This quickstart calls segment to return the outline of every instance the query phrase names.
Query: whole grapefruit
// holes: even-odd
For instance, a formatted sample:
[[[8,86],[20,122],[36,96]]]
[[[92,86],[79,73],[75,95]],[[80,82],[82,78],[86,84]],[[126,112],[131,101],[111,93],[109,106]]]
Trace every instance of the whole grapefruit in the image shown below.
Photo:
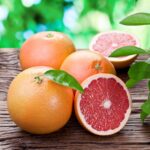
[[[73,53],[66,58],[62,64],[60,68],[61,69],[67,72],[76,78],[80,83],[88,77],[95,74],[100,73],[107,73],[116,74],[115,68],[114,67],[112,63],[100,54],[98,53],[87,50],[81,50]]]
[[[22,72],[15,77],[10,86],[8,92],[7,101],[8,99],[8,109],[11,117],[14,122],[20,127],[26,131],[36,134],[45,134],[53,132],[58,130],[64,126],[70,118],[72,111],[73,98],[73,94],[72,89],[65,87],[51,81],[43,76],[42,76],[44,72],[50,69],[49,67],[34,67],[27,69]]]
[[[20,50],[19,59],[20,57],[20,62],[22,69],[26,69],[30,67],[37,66],[49,66],[58,70],[61,64],[68,55],[75,51],[75,47],[73,43],[70,38],[66,35],[62,33],[58,32],[50,31],[46,31],[48,32],[40,32],[32,36],[28,39],[25,42],[22,46]]]

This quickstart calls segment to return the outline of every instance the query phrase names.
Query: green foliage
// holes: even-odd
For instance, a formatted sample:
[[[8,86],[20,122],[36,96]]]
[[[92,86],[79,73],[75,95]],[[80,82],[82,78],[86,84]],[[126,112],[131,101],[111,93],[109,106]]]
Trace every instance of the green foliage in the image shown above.
[[[44,76],[53,81],[61,85],[69,87],[79,91],[81,92],[85,91],[83,89],[76,79],[72,76],[66,72],[62,70],[49,70],[45,72],[44,75]]]
[[[129,16],[121,21],[120,23],[126,25],[149,25],[150,23],[150,14],[148,13],[138,13],[136,14],[132,14],[134,15]]]
[[[6,20],[3,21],[3,22],[5,29],[5,33],[1,38],[0,47],[20,47],[22,43],[25,39],[23,34],[24,34],[25,31],[29,30],[33,32],[34,33],[39,32],[38,26],[41,24],[44,26],[45,26],[45,30],[50,30],[48,29],[54,30],[61,31],[64,26],[62,21],[64,4],[63,2],[65,2],[63,0],[59,0],[51,1],[47,0],[41,1],[41,3],[37,5],[33,5],[32,7],[24,7],[20,0],[7,1],[5,0],[6,1],[1,1],[1,4],[6,5],[9,9],[9,14]]]
[[[52,30],[61,31],[67,34],[72,38],[76,45],[80,48],[84,48],[88,47],[88,44],[92,36],[101,31],[97,30],[99,25],[98,20],[94,22],[95,26],[91,25],[91,20],[95,14],[91,15],[85,22],[80,21],[86,18],[90,12],[95,11],[106,13],[113,28],[115,28],[116,18],[115,19],[116,14],[120,14],[123,16],[131,10],[135,5],[136,0],[97,0],[99,1],[91,0],[82,0],[84,1],[78,0],[43,0],[38,4],[34,4],[30,7],[25,7],[22,2],[22,0],[0,0],[0,5],[4,5],[8,8],[9,12],[7,19],[0,21],[3,25],[5,29],[2,33],[0,29],[0,47],[20,47],[25,40],[31,35],[38,32],[45,30]],[[73,15],[69,12],[71,20],[70,18],[65,24],[64,22],[64,14],[71,8],[73,8],[76,17],[72,22]],[[119,5],[123,5],[122,9],[117,9],[121,6]],[[70,26],[72,25],[74,20],[74,25]]]
[[[141,119],[144,123],[144,121],[146,118],[146,117],[150,115],[150,80],[148,83],[149,91],[148,100],[144,102],[144,103],[141,107]]]
[[[127,84],[128,87],[133,87],[135,84],[144,79],[150,79],[150,61],[148,60],[140,62],[138,62],[134,63],[130,68],[128,72],[129,79],[126,84]]]
[[[111,53],[110,57],[111,57],[126,56],[136,54],[150,54],[150,50],[147,50],[147,51],[141,48],[134,46],[124,46],[126,47],[122,47],[117,49],[113,52]]]
[[[96,10],[104,12],[107,14],[108,14],[108,15],[110,19],[110,23],[111,21],[112,25],[115,23],[114,16],[116,12],[119,13],[121,12],[121,13],[125,14],[131,10],[132,10],[135,5],[135,0],[122,0],[121,2],[124,6],[123,10],[117,9],[117,11],[116,11],[116,7],[119,7],[120,0],[99,0],[101,1],[97,0],[98,1],[90,0],[82,0],[84,1],[83,4],[84,8],[83,6],[83,11],[81,13],[82,16],[86,15],[89,11],[90,10]]]
[[[126,84],[128,88],[129,87],[132,87],[138,83],[140,81],[144,79],[150,79],[150,57],[148,60],[140,62],[137,62],[130,66],[129,71],[128,70],[129,79]],[[127,17],[121,21],[122,24],[129,25],[150,25],[150,13],[138,13]],[[150,50],[147,50],[147,51],[143,49],[135,47],[123,47],[119,49],[118,49],[111,54],[111,56],[125,56],[133,54],[150,54]],[[141,119],[144,123],[144,121],[150,114],[150,80],[148,83],[149,92],[148,99],[141,107]]]

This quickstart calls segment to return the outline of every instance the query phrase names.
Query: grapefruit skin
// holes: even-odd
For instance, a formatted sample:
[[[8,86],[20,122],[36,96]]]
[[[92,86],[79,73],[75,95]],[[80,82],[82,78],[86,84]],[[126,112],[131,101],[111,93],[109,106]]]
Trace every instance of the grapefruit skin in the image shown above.
[[[94,52],[87,50],[81,50],[73,53],[66,58],[62,64],[60,68],[61,69],[67,72],[76,78],[80,83],[88,77],[95,74],[100,73],[105,73],[116,74],[115,68],[114,67],[112,63],[100,54],[96,52]]]
[[[131,56],[126,56],[126,59],[122,60],[124,59],[120,60],[119,59],[119,58],[108,57],[108,60],[112,62],[112,63],[115,67],[116,69],[120,69],[128,67],[135,61],[138,55],[129,55]]]
[[[115,30],[107,32],[99,33],[92,38],[89,48],[90,50],[95,51],[102,53],[105,57],[107,57],[109,61],[111,61],[113,65],[114,65],[116,69],[121,69],[129,66],[134,62],[137,57],[137,55],[133,55],[121,57],[109,57],[109,54],[111,54],[110,49],[112,49],[114,50],[120,47],[127,46],[135,46],[139,47],[140,45],[140,43],[138,39],[133,35],[125,32]],[[95,45],[98,38],[103,38],[103,36],[107,36],[105,37],[108,43],[104,43],[105,39],[104,39],[100,41],[100,45],[97,44],[97,49],[94,48],[94,44]],[[114,37],[109,36],[112,34],[116,35],[116,37],[116,39],[114,39]],[[112,45],[110,45],[112,41],[117,43],[112,43]],[[122,38],[121,35],[125,36],[127,36]],[[100,49],[103,49],[102,52]],[[106,47],[106,48],[103,47],[107,46]],[[120,36],[120,37],[117,37],[118,36]],[[126,37],[126,41],[125,40]],[[99,46],[99,50],[98,49]],[[118,45],[115,45],[116,44]],[[109,45],[111,46],[108,46]]]
[[[84,90],[88,87],[91,82],[99,78],[105,78],[107,79],[112,78],[116,80],[122,87],[123,85],[123,88],[126,92],[128,99],[128,104],[129,106],[127,110],[126,111],[125,116],[121,123],[120,122],[120,126],[112,130],[104,131],[98,131],[94,129],[86,122],[84,117],[80,109],[80,104],[79,104],[81,99],[81,95],[83,95],[77,91],[75,95],[74,104],[75,114],[77,119],[82,127],[86,129],[88,131],[96,135],[103,136],[108,136],[114,134],[118,132],[124,127],[128,120],[131,113],[131,109],[132,103],[131,97],[128,90],[126,86],[122,80],[116,76],[112,74],[98,73],[100,74],[98,74],[91,76],[82,82],[81,86],[82,86]],[[118,101],[118,103],[120,103],[122,102],[119,102],[119,98]],[[106,90],[105,92],[107,92]],[[103,115],[102,117],[104,117]],[[110,88],[111,90],[111,87]],[[98,91],[97,92],[98,94]]]
[[[50,31],[46,31],[48,32],[40,32],[32,36],[28,39],[25,42],[22,46],[19,54],[20,62],[22,69],[26,69],[35,66],[48,66],[56,69],[60,69],[59,68],[64,59],[70,54],[75,51],[75,47],[73,43],[65,34],[58,32]]]
[[[46,78],[42,78],[42,82],[38,84],[38,81],[34,79],[36,76],[43,75],[43,73],[52,68],[46,67],[33,67],[28,69],[27,69],[22,72],[16,76],[14,80],[12,82],[9,88],[7,98],[8,110],[13,121],[20,127],[26,131],[35,134],[47,134],[58,130],[64,126],[68,121],[70,117],[72,112],[73,98],[73,93],[72,89],[62,86],[51,81]]]

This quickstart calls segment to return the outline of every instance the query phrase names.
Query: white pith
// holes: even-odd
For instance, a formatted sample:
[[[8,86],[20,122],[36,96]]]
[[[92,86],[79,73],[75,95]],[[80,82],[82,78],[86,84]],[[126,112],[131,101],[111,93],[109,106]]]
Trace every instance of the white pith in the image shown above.
[[[111,101],[107,99],[105,100],[104,101],[102,105],[105,109],[109,109],[111,106]]]
[[[119,45],[116,43],[112,43],[112,47],[115,47]]]
[[[100,36],[111,33],[120,33],[129,35],[133,37],[134,40],[135,38],[136,44],[135,46],[139,47],[140,45],[140,43],[138,39],[132,34],[120,31],[114,30],[112,31],[99,33],[93,38],[90,44],[89,49],[93,51],[97,51],[92,48],[94,44],[94,42],[95,44],[97,40]],[[112,62],[122,62],[133,59],[138,55],[135,54],[133,55],[126,56],[119,58],[121,57],[117,58],[119,57],[108,57],[104,56],[107,58]],[[115,44],[114,42],[113,44]]]
[[[82,83],[82,87],[85,89],[91,82],[91,81],[95,80],[99,78],[113,78],[119,83],[123,86],[123,88],[126,92],[128,97],[129,103],[129,107],[126,112],[125,115],[124,119],[120,124],[120,126],[112,130],[103,131],[99,131],[91,127],[92,126],[88,124],[85,119],[83,114],[82,113],[80,109],[80,106],[81,94],[78,95],[77,100],[77,112],[80,119],[80,120],[85,128],[92,133],[95,133],[93,134],[104,136],[111,135],[118,132],[119,131],[124,127],[128,120],[131,112],[131,98],[129,93],[124,83],[124,82],[114,75],[101,73],[99,74],[97,74],[92,76],[88,78]]]

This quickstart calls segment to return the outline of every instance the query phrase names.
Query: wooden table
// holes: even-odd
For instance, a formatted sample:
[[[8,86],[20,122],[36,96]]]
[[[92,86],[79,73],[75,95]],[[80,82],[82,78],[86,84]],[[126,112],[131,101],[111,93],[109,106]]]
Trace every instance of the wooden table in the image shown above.
[[[91,134],[81,127],[73,114],[70,120],[66,126],[58,132],[47,135],[34,135],[27,133],[23,131],[13,123],[9,116],[7,109],[6,101],[7,91],[8,87],[14,76],[20,72],[21,70],[19,66],[18,59],[18,49],[0,49],[0,150],[21,150],[40,149],[44,150],[55,149],[64,150],[62,149],[75,150],[98,150],[96,149],[103,150],[116,150],[114,149],[121,150],[126,150],[130,149],[135,150],[150,150],[150,119],[148,119],[144,125],[141,122],[139,113],[140,111],[140,107],[142,103],[147,97],[148,92],[146,84],[146,81],[142,81],[135,87],[129,90],[132,96],[133,104],[132,113],[128,122],[124,129],[120,132],[112,136],[106,137],[101,137]],[[125,81],[127,80],[127,72],[128,68],[123,70],[118,71],[118,75]],[[139,56],[138,60],[146,59],[149,56]]]

